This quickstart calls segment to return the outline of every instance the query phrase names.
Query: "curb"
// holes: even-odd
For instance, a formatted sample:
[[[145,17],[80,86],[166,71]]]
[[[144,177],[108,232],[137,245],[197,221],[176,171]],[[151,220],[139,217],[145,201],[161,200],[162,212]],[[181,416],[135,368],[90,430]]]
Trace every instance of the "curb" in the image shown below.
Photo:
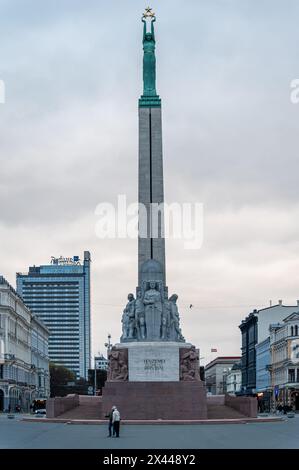
[[[218,419],[196,420],[122,420],[121,423],[123,425],[204,425],[237,424],[264,423],[273,422],[282,422],[287,421],[281,417],[277,418],[251,418],[229,419]],[[37,422],[62,424],[83,425],[107,425],[109,421],[105,420],[95,419],[94,420],[80,419],[39,418],[38,418],[25,418],[20,421],[29,422]]]

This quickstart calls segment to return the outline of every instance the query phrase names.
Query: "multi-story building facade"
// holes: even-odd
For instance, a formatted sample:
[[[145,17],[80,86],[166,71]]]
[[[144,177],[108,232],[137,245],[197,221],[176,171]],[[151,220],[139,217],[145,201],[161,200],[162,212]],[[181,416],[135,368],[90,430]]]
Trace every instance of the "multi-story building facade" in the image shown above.
[[[33,316],[31,322],[31,366],[34,370],[32,384],[35,388],[32,393],[32,399],[47,398],[50,394],[49,360],[48,349],[49,335],[49,331],[37,316]]]
[[[207,392],[211,393],[213,395],[221,395],[227,393],[226,385],[227,383],[227,376],[230,371],[234,365],[240,361],[241,357],[239,356],[221,356],[223,357],[218,357],[209,363],[205,367],[205,379]]]
[[[241,389],[242,381],[241,363],[237,363],[232,366],[231,370],[227,373],[226,380],[226,393],[233,395],[235,395],[239,393]]]
[[[270,341],[272,363],[271,366],[271,384],[273,392],[273,406],[276,407],[278,403],[291,406],[299,412],[299,313],[295,312],[286,317],[280,325],[272,325],[270,329],[271,336]]]
[[[270,336],[269,329],[271,324],[280,322],[289,314],[299,310],[298,303],[294,306],[284,306],[281,301],[276,305],[258,310],[254,310],[243,320],[239,326],[242,337],[242,344],[241,348],[242,354],[242,393],[246,395],[255,395],[257,392],[257,360],[256,351],[259,344],[264,342]],[[259,364],[259,376],[261,373],[261,367]],[[264,349],[262,345],[260,349]],[[263,357],[261,360],[265,360]]]
[[[29,272],[25,274],[17,273],[17,290],[33,313],[39,317],[48,328],[50,332],[49,343],[49,353],[50,361],[68,368],[76,374],[77,378],[82,377],[87,379],[90,365],[90,253],[85,250],[82,264],[78,256],[71,258],[52,258],[51,265],[34,266],[29,268]]]
[[[242,322],[239,327],[241,331],[242,341],[241,351],[242,353],[241,365],[242,375],[242,387],[241,389],[242,393],[251,395],[255,393],[256,383],[256,355],[255,348],[257,341],[257,310],[255,310],[247,316]]]
[[[270,376],[271,365],[270,337],[269,336],[264,340],[257,344],[255,348],[256,350],[256,392],[258,399],[259,407],[260,411],[265,411],[269,412],[271,407],[272,388],[271,387],[271,374]]]
[[[271,379],[270,374],[271,362],[270,339],[268,336],[265,340],[257,344],[255,350],[256,348],[256,392],[258,393],[266,391],[270,389],[271,385]]]
[[[48,347],[48,339],[49,333],[45,325],[44,325],[34,317],[22,299],[8,282],[0,275],[0,411],[13,411],[18,407],[25,412],[29,411],[32,400],[38,397],[48,398],[49,394],[49,370]],[[36,338],[39,338],[38,343],[34,343]]]
[[[95,356],[94,361],[95,359],[95,365],[96,369],[103,370],[108,370],[108,361],[102,354],[98,356]]]

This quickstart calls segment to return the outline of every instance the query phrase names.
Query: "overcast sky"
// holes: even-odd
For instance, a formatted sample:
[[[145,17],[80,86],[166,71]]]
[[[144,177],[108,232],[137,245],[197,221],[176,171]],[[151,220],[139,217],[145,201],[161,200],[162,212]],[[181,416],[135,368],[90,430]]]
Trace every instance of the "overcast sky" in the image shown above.
[[[200,251],[186,250],[181,240],[167,241],[167,281],[169,292],[178,294],[183,332],[187,340],[199,346],[205,362],[211,358],[210,347],[217,347],[219,355],[240,354],[239,323],[250,311],[281,299],[287,304],[295,304],[299,294],[299,171],[298,156],[299,106],[290,102],[290,81],[299,77],[299,2],[295,0],[164,0],[150,4],[156,12],[157,66],[157,87],[163,102],[163,118],[165,202],[200,202],[204,204],[204,242]],[[134,291],[137,283],[137,240],[99,240],[95,234],[95,208],[101,202],[116,202],[118,194],[126,194],[131,203],[137,198],[137,100],[142,91],[142,33],[141,14],[146,4],[138,0],[84,0],[0,0],[0,78],[6,84],[6,104],[0,104],[0,192],[1,202],[0,225],[1,273],[15,286],[15,271],[27,271],[29,265],[47,264],[52,256],[82,255],[88,249],[92,256],[92,304],[93,350],[105,352],[103,344],[109,331],[115,343],[121,334],[121,316],[128,292]]]

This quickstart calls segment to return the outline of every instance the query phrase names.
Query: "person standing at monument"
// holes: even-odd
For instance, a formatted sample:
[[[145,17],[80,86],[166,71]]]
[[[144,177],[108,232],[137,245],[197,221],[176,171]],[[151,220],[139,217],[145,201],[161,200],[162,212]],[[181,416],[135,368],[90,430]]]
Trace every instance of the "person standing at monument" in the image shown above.
[[[115,408],[114,405],[111,410],[106,416],[108,419],[109,417],[108,432],[108,436],[106,437],[112,437],[112,429],[113,431],[113,436],[115,435],[114,430],[112,419],[113,419],[113,412]]]
[[[119,437],[120,425],[120,415],[119,411],[118,411],[116,406],[114,406],[113,409],[112,418],[113,428],[113,432],[115,435],[115,437]]]

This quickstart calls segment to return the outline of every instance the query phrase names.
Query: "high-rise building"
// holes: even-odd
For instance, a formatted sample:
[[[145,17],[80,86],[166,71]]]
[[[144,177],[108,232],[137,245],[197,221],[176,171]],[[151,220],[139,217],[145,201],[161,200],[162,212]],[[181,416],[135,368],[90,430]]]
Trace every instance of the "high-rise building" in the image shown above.
[[[95,364],[96,369],[103,370],[107,370],[108,368],[108,360],[101,354],[98,356],[97,356],[94,358]]]
[[[72,258],[52,258],[51,263],[47,265],[29,267],[29,272],[25,274],[17,273],[17,291],[22,297],[27,306],[44,322],[50,331],[49,346],[49,353],[50,361],[56,364],[64,366],[75,372],[77,378],[81,377],[88,378],[88,371],[90,364],[90,253],[85,250],[83,263],[77,255]]]

